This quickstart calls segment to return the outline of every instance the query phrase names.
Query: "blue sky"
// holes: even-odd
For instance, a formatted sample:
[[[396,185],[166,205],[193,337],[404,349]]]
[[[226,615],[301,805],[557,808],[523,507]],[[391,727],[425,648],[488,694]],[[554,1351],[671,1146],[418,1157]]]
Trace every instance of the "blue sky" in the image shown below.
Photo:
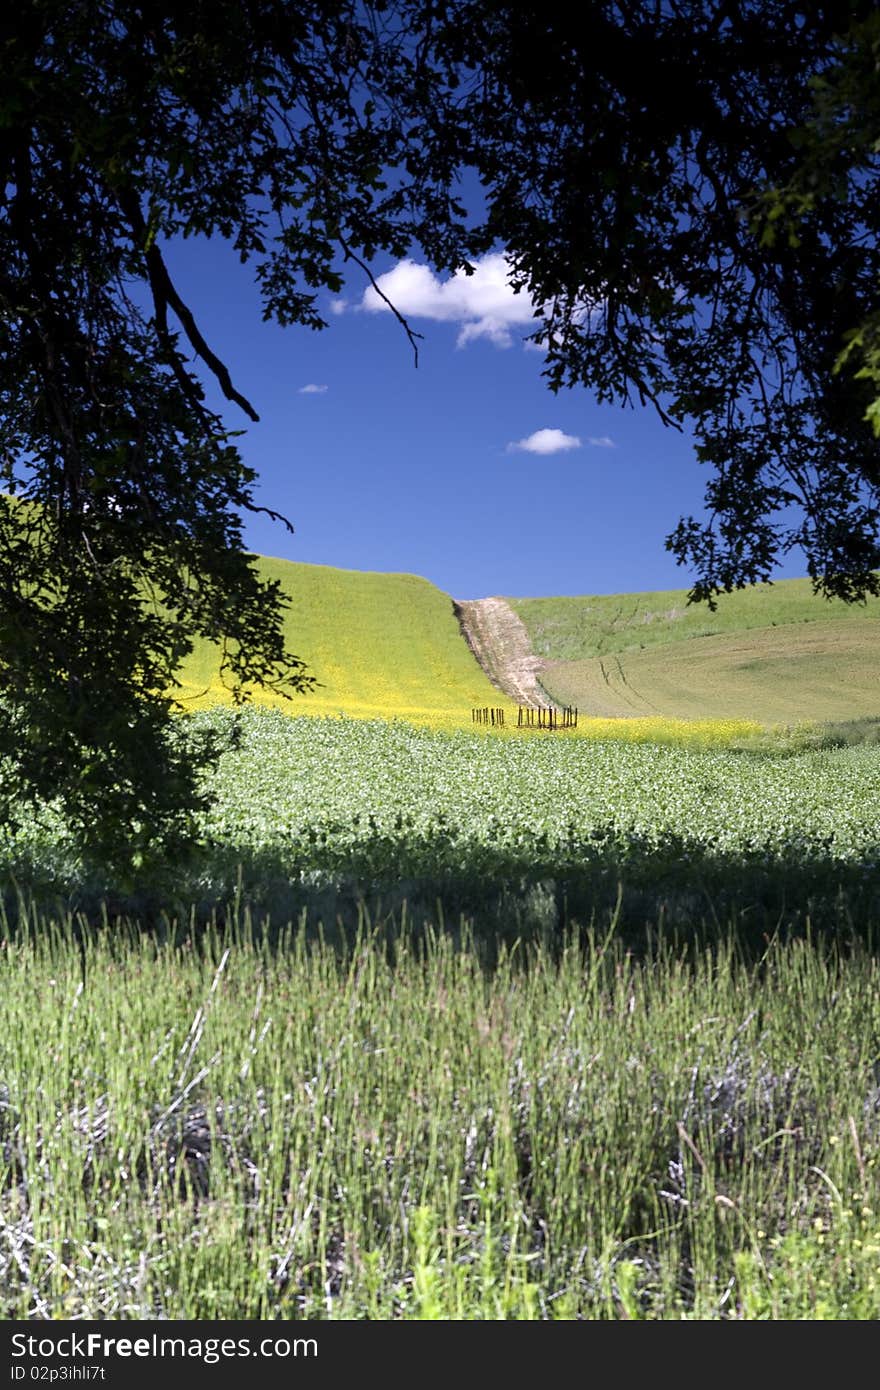
[[[264,323],[252,274],[223,243],[179,242],[168,253],[169,266],[207,338],[262,417],[257,425],[209,391],[231,427],[246,429],[239,446],[260,479],[256,500],[290,517],[295,535],[263,517],[249,518],[245,541],[254,551],[305,562],[423,575],[456,598],[621,592],[687,586],[688,576],[663,547],[680,514],[701,512],[704,476],[688,438],[663,426],[651,409],[624,410],[599,405],[586,389],[551,393],[542,377],[543,356],[522,342],[531,329],[529,304],[508,292],[502,259],[486,263],[470,281],[442,281],[416,262],[374,266],[374,273],[422,337],[417,370],[403,330],[354,270],[341,300],[323,299],[330,326],[321,333]],[[795,557],[779,576],[802,573]]]

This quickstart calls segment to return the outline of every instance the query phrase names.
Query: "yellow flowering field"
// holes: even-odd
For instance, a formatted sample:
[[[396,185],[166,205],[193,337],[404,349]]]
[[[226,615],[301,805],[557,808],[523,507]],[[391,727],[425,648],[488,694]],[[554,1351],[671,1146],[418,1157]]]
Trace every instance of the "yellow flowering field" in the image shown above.
[[[517,709],[489,681],[463,639],[448,596],[430,582],[415,575],[362,572],[262,558],[258,561],[263,576],[278,580],[291,603],[285,624],[290,649],[305,661],[320,684],[313,692],[288,700],[260,692],[256,699],[295,714],[401,719],[444,729],[469,725],[472,707],[504,707],[508,721]],[[217,648],[202,642],[182,670],[179,697],[188,709],[229,701],[220,678]]]
[[[290,599],[286,628],[290,649],[308,663],[319,684],[314,691],[288,699],[261,691],[254,692],[255,703],[281,708],[292,715],[394,720],[441,731],[469,728],[488,737],[581,739],[719,747],[761,732],[761,726],[751,721],[726,719],[676,719],[656,716],[629,718],[588,718],[581,713],[577,730],[555,731],[516,728],[517,707],[491,684],[464,641],[449,597],[427,580],[414,575],[361,572],[261,558],[260,569],[267,578],[277,579]],[[187,711],[230,702],[230,695],[220,679],[218,649],[202,642],[182,669],[178,697]],[[505,724],[502,730],[472,724],[471,709],[486,706],[505,710]]]

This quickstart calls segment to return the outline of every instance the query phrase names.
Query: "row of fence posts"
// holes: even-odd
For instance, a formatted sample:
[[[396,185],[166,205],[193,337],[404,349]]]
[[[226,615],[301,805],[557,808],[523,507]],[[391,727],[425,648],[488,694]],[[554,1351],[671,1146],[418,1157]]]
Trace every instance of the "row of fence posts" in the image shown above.
[[[578,709],[574,707],[542,707],[518,706],[518,714],[517,727],[534,727],[550,731],[560,729],[577,728],[578,720]],[[503,708],[472,708],[472,723],[503,728],[505,721],[505,713]]]
[[[485,708],[472,708],[472,722],[480,724],[495,726],[499,727],[504,725],[504,712],[503,708]]]
[[[518,710],[518,727],[536,727],[552,731],[560,729],[576,728],[578,721],[578,711],[576,707],[539,707],[520,706]]]

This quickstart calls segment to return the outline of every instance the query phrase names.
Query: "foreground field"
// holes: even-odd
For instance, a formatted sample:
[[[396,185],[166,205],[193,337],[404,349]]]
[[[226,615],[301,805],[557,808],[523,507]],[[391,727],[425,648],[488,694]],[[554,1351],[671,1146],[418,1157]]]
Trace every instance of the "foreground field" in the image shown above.
[[[751,719],[766,724],[846,720],[880,715],[880,600],[857,606],[817,598],[807,580],[790,580],[720,597],[714,614],[705,605],[687,606],[685,590],[597,597],[509,600],[527,627],[535,654],[545,662],[539,678],[552,699],[604,717],[662,716],[689,719]]]
[[[255,708],[239,717],[220,709],[193,717],[234,740],[212,784],[216,797],[188,866],[176,865],[163,887],[161,865],[150,867],[146,885],[154,907],[195,902],[205,910],[241,896],[283,921],[306,907],[332,925],[338,915],[355,921],[361,894],[384,908],[403,904],[433,916],[438,896],[455,919],[461,912],[493,930],[557,929],[572,916],[584,924],[626,885],[628,918],[674,910],[692,919],[729,900],[753,934],[828,909],[836,913],[841,893],[860,911],[873,909],[880,855],[880,747],[822,748],[798,752],[776,742],[768,752],[570,739],[562,735],[450,734],[380,721],[291,718]],[[60,823],[49,816],[0,843],[0,874],[41,898],[87,907],[108,893],[142,912],[151,905],[78,858]]]
[[[6,940],[0,956],[0,1316],[7,1318],[875,1318],[880,1316],[880,1218],[878,1214],[880,981],[877,960],[864,949],[771,943],[752,967],[728,943],[711,950],[624,952],[613,933],[504,954],[489,971],[473,943],[363,931],[342,954],[298,931],[270,946],[253,938],[246,918],[220,935],[164,940],[36,921]]]

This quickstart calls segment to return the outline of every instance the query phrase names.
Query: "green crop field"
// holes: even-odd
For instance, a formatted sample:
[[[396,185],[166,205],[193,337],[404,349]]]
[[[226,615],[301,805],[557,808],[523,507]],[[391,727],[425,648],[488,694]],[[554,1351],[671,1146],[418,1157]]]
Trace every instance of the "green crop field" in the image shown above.
[[[816,597],[808,580],[790,580],[720,597],[714,614],[705,605],[687,606],[686,590],[611,596],[508,600],[527,626],[535,653],[549,661],[540,678],[551,699],[603,717],[661,716],[685,719],[750,719],[767,724],[812,721],[845,721],[880,715],[880,599],[857,607]]]
[[[625,882],[653,911],[679,897],[702,915],[706,892],[733,898],[755,932],[769,927],[783,908],[792,922],[852,891],[860,901],[873,895],[880,852],[880,750],[879,746],[738,752],[733,749],[578,739],[543,734],[494,736],[463,730],[451,733],[386,721],[297,717],[254,707],[237,716],[238,738],[212,779],[215,807],[205,815],[191,865],[174,869],[174,897],[181,902],[223,903],[238,894],[282,917],[317,909],[332,924],[340,911],[354,921],[360,895],[388,901],[415,900],[433,913],[438,899],[487,926],[515,931],[534,922],[560,928],[566,914],[586,918]],[[49,813],[0,838],[0,874],[47,899],[80,906],[109,894],[118,902],[126,889],[78,857],[59,820]],[[221,734],[233,728],[234,712],[218,708],[191,716]]]
[[[450,598],[428,581],[414,575],[361,572],[260,557],[259,565],[262,576],[278,581],[291,603],[284,625],[290,649],[304,660],[321,685],[312,693],[296,696],[293,702],[260,695],[261,702],[283,706],[291,713],[408,719],[433,725],[458,724],[469,718],[472,706],[511,706],[490,683],[463,640]],[[182,669],[180,698],[190,707],[209,705],[228,698],[220,682],[217,650],[202,642]]]
[[[44,907],[9,904],[0,928],[0,1318],[556,1319],[585,1318],[877,1318],[880,1314],[880,1136],[877,864],[880,859],[880,747],[729,749],[435,731],[396,721],[297,718],[257,708],[192,716],[238,734],[215,775],[216,807],[204,818],[191,863],[145,885],[119,885],[78,859],[57,814],[2,833],[0,878]],[[149,921],[110,920],[142,903]]]

